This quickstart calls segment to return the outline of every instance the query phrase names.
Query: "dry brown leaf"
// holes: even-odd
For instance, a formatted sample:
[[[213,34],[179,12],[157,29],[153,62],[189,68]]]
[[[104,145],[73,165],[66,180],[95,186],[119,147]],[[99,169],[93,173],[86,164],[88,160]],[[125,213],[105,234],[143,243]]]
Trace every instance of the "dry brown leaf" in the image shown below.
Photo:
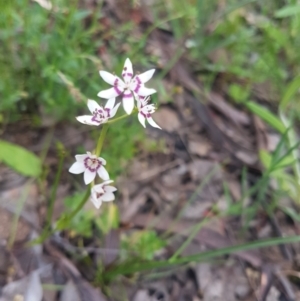
[[[208,155],[212,148],[212,146],[210,142],[206,139],[202,139],[200,136],[199,139],[195,140],[190,140],[188,144],[188,148],[191,154],[193,154],[197,155],[201,157],[206,156]]]
[[[181,126],[181,122],[179,120],[177,113],[173,110],[168,107],[160,107],[158,111],[153,114],[153,117],[156,122],[160,125],[163,130],[170,132],[177,131],[179,130]]]
[[[225,101],[222,96],[216,93],[212,92],[211,91],[208,98],[211,104],[229,119],[229,120],[237,125],[248,125],[250,124],[250,120],[249,116],[245,113],[241,111],[238,110]]]

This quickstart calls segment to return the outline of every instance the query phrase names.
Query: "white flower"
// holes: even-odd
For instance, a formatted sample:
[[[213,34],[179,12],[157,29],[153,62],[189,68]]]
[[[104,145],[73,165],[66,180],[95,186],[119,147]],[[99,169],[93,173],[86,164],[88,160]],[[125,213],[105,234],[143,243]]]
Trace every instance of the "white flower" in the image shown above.
[[[76,119],[80,122],[85,124],[98,126],[101,124],[106,123],[109,119],[114,117],[120,105],[120,103],[115,106],[114,107],[115,102],[115,98],[110,98],[107,102],[104,108],[97,103],[96,101],[88,99],[87,105],[92,115],[85,115],[76,117]]]
[[[86,185],[92,182],[95,178],[97,173],[98,173],[99,177],[103,179],[104,180],[109,180],[109,175],[107,171],[104,166],[105,164],[106,166],[106,162],[107,161],[102,158],[92,154],[88,151],[87,154],[81,155],[77,155],[75,156],[76,160],[76,162],[70,167],[69,172],[75,174],[85,173],[84,174],[84,181]]]
[[[158,125],[156,123],[151,116],[155,111],[156,110],[154,104],[148,104],[150,97],[140,97],[137,99],[138,103],[138,111],[139,111],[138,115],[138,119],[140,123],[141,123],[143,127],[146,127],[145,122],[147,120],[149,124],[153,127],[155,127],[160,129],[162,128]]]
[[[152,94],[156,92],[156,90],[147,88],[143,85],[151,79],[156,69],[152,69],[141,74],[135,75],[133,78],[133,74],[132,63],[128,57],[125,62],[122,74],[124,81],[118,77],[106,71],[100,71],[100,75],[108,84],[113,85],[113,88],[101,91],[98,94],[99,97],[106,98],[112,98],[123,94],[123,105],[124,109],[127,114],[131,114],[134,107],[134,95],[147,96]]]
[[[103,202],[107,202],[112,201],[115,199],[114,193],[117,189],[115,187],[107,185],[113,182],[111,179],[100,184],[93,186],[91,190],[91,197],[90,199],[98,210]]]

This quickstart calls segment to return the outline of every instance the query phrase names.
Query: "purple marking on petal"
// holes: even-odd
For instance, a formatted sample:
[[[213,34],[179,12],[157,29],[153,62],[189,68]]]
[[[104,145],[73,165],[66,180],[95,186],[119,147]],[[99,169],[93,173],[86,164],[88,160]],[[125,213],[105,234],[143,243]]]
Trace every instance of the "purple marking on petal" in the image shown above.
[[[146,119],[147,117],[147,116],[144,112],[140,111],[141,115],[145,117]]]
[[[123,98],[131,98],[132,96],[132,94],[130,93],[128,94],[124,93],[123,96]]]
[[[127,67],[124,67],[124,71],[128,70],[127,69]]]
[[[149,112],[147,115],[146,113],[146,118],[152,117],[151,116],[151,114]]]
[[[122,94],[122,92],[119,88],[119,87],[115,85],[113,88],[114,88],[114,89],[118,95]]]
[[[137,75],[136,78],[135,78],[139,85],[142,83],[139,77]]]
[[[134,90],[135,93],[139,93],[138,92],[141,87],[140,83],[139,86],[138,84]]]
[[[131,73],[127,73],[127,77],[128,76],[132,77],[134,75]]]
[[[92,119],[91,120],[98,123],[102,123],[100,122],[102,121],[97,119],[98,116],[97,115],[93,115]]]
[[[106,111],[107,115],[107,117],[110,117],[110,109],[108,108],[103,109]]]
[[[126,73],[124,73],[123,72],[122,77],[125,77]]]
[[[94,158],[86,157],[84,160],[84,164],[85,168],[90,170],[91,172],[95,172],[100,168],[102,164],[100,160],[96,158]]]

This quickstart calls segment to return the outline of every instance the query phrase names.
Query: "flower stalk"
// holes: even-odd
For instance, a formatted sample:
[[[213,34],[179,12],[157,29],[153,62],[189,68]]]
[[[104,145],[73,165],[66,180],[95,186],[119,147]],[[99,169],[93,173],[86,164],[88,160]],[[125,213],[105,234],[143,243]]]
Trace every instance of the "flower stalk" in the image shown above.
[[[102,149],[106,134],[108,130],[108,127],[110,127],[106,124],[104,124],[99,137],[96,148],[96,153],[94,154],[99,157],[101,153]]]

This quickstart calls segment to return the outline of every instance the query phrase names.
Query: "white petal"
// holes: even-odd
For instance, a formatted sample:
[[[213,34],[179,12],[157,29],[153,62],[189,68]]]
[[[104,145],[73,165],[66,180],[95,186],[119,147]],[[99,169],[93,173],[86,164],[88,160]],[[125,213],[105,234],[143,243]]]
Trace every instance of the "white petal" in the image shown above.
[[[137,77],[139,78],[142,83],[145,83],[151,79],[155,71],[155,69],[150,69],[152,70],[149,70],[136,76]]]
[[[104,188],[103,190],[103,185],[104,181],[103,183],[95,185],[92,187],[92,192],[97,193],[103,193],[101,194],[105,193]],[[107,182],[109,182],[108,180]]]
[[[96,177],[96,173],[94,172],[92,172],[88,169],[86,169],[84,173],[84,181],[86,185],[87,185],[92,182],[95,178]]]
[[[107,180],[109,179],[109,175],[107,171],[104,166],[102,166],[98,169],[98,173],[99,177],[103,179],[103,180]]]
[[[87,104],[88,107],[91,113],[92,113],[96,110],[100,108],[101,108],[99,104],[94,100],[92,100],[88,99]]]
[[[106,160],[103,158],[102,157],[98,157],[98,158],[102,164],[102,165],[106,165]]]
[[[90,199],[91,201],[97,209],[99,209],[102,203],[102,202],[100,198],[94,197],[92,196]]]
[[[85,167],[83,162],[78,162],[78,161],[74,163],[73,164],[69,169],[69,172],[75,174],[79,174],[84,172],[85,171]]]
[[[104,202],[107,202],[112,201],[116,198],[115,197],[113,193],[105,193],[105,194],[101,196],[101,200]]]
[[[79,121],[79,122],[84,124],[96,126],[100,125],[100,123],[92,120],[93,116],[89,115],[82,115],[84,116],[79,116],[75,118]]]
[[[144,128],[146,128],[145,121],[145,117],[140,113],[138,113],[138,119],[140,123],[141,123]]]
[[[116,114],[118,109],[121,104],[122,103],[118,103],[112,110],[111,113],[111,117],[109,118],[113,118]]]
[[[105,181],[100,184],[96,185],[96,186],[100,186],[101,184],[102,188],[104,185],[107,185],[114,182],[113,180],[109,180]],[[112,186],[108,186],[106,187],[110,187]]]
[[[87,154],[84,154],[80,155],[75,155],[76,161],[83,162],[86,157],[87,159],[88,155]]]
[[[139,110],[141,109],[142,105],[142,101],[138,96],[137,101],[137,106]]]
[[[128,115],[130,115],[134,107],[134,98],[131,92],[130,91],[131,95],[130,97],[129,94],[126,94],[124,93],[122,101],[123,103],[123,107],[125,111]],[[129,96],[126,96],[127,95]]]
[[[125,87],[125,83],[122,80],[122,79],[117,76],[106,71],[99,71],[100,75],[104,81],[111,85],[117,85],[123,88]]]
[[[155,89],[147,88],[145,86],[141,86],[138,92],[139,95],[144,96],[148,96],[153,94],[157,92],[156,91]]]
[[[161,129],[162,128],[158,125],[156,123],[153,119],[154,118],[151,117],[147,118],[148,123],[153,127]]]
[[[105,108],[112,109],[113,109],[115,102],[115,98],[110,98],[109,100],[108,98],[107,104],[106,102]]]
[[[106,71],[100,70],[102,71],[99,71],[100,76],[101,76],[104,81],[111,85],[114,85],[115,79],[116,81],[116,76]]]
[[[133,76],[133,73],[132,64],[129,58],[128,57],[125,61],[124,67],[122,72],[122,76],[125,82],[128,83],[130,82]]]
[[[105,186],[105,190],[104,188],[105,192],[110,193],[117,191],[117,188],[116,188],[112,186]]]
[[[124,69],[126,68],[127,69],[126,71],[130,73],[134,73],[133,72],[132,64],[129,58],[128,57],[125,61],[124,66],[123,70]]]
[[[120,89],[115,87],[109,89],[101,91],[96,95],[99,97],[107,99],[113,98],[121,94],[122,94],[123,90],[124,89]]]

